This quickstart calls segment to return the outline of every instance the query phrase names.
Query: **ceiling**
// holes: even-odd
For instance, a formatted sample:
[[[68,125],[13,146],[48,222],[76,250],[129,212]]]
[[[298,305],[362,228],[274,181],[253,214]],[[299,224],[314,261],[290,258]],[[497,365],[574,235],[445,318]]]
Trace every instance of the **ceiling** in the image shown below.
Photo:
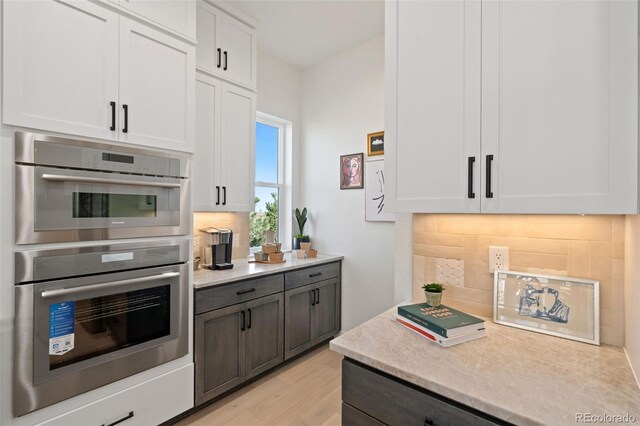
[[[232,4],[243,12],[260,21],[257,31],[259,48],[302,70],[317,64],[324,59],[369,40],[384,33],[384,0],[287,0],[233,0]]]

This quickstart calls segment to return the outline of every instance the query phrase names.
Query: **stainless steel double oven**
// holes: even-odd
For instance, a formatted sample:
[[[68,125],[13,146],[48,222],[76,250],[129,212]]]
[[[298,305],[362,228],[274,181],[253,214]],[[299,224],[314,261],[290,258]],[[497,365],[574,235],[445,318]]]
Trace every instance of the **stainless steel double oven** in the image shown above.
[[[189,240],[184,236],[189,233],[189,159],[179,155],[16,132],[16,244],[51,243],[75,241],[96,241],[95,245],[79,244],[55,248],[15,250],[14,382],[14,415],[19,416],[184,356],[188,353],[189,263],[190,253]],[[135,237],[162,237],[140,243],[122,240]]]

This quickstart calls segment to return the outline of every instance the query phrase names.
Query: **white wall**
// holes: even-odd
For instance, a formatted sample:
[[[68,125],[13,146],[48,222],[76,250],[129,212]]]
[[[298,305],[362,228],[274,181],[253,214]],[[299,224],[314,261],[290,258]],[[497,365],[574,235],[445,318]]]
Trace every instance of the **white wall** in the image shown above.
[[[624,296],[625,304],[625,351],[637,380],[640,373],[640,312],[637,311],[640,304],[640,215],[626,216],[625,231],[625,292]]]
[[[309,234],[314,246],[320,251],[344,256],[342,290],[342,329],[346,331],[392,306],[394,301],[395,227],[393,223],[373,223],[364,221],[364,189],[339,190],[339,155],[364,152],[366,157],[366,134],[384,129],[384,38],[381,36],[339,54],[303,72],[302,107],[301,204],[309,208]]]
[[[291,165],[291,173],[285,173],[285,184],[292,195],[281,207],[281,211],[285,212],[289,216],[285,218],[289,223],[293,222],[291,212],[298,205],[299,199],[300,162],[301,106],[301,93],[302,75],[299,70],[264,51],[258,49],[258,72],[257,81],[258,87],[257,108],[258,112],[268,114],[292,122],[291,128],[287,129],[287,137],[292,141],[291,145],[285,148],[285,162]],[[282,236],[285,248],[290,240],[290,235]],[[292,232],[296,234],[296,228]]]

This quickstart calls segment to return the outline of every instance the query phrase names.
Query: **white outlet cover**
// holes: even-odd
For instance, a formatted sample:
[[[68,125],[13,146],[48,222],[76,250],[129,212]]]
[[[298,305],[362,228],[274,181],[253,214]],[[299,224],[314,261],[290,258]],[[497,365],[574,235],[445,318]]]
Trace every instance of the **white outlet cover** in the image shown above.
[[[497,269],[500,270],[509,270],[509,247],[489,246],[489,259],[488,263],[489,267],[489,272],[492,273]]]

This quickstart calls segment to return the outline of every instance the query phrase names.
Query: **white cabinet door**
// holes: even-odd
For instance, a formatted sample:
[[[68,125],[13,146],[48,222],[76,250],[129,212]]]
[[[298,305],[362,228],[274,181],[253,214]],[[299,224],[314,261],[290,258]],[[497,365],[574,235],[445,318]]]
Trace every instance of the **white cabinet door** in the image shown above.
[[[222,20],[223,12],[202,1],[197,3],[197,36],[196,59],[196,66],[200,69],[213,74],[220,75],[223,73],[222,68],[222,43],[221,39],[222,31]]]
[[[397,1],[387,2],[386,58],[386,155],[388,207],[390,211],[459,213],[480,211],[480,72],[481,68],[480,57],[481,8],[478,1]]]
[[[148,19],[182,34],[192,39],[196,38],[196,0],[120,0],[119,4],[124,7],[143,16]]]
[[[192,194],[194,211],[216,211],[221,209],[221,192],[219,159],[220,155],[220,130],[222,88],[222,84],[219,80],[197,72],[196,77],[196,138],[194,154],[192,158]]]
[[[112,102],[118,103],[118,15],[110,11],[89,2],[45,1],[4,1],[3,21],[4,31],[4,74],[3,121],[7,124],[83,136],[118,140],[117,123],[112,123]]]
[[[123,17],[120,22],[120,100],[121,128],[120,141],[188,152],[193,151],[194,129],[195,75],[195,47]]]
[[[483,182],[482,212],[492,213],[637,213],[638,165],[638,47],[637,2],[615,1],[495,1],[482,4],[482,142],[483,166],[487,155],[493,155],[491,187],[493,198],[486,198],[487,182]]]
[[[253,92],[228,84],[223,84],[222,101],[221,144],[220,163],[223,204],[223,209],[227,211],[254,211],[255,197],[255,153],[256,97]]]
[[[257,43],[255,33],[253,29],[228,15],[224,14],[222,21],[222,68],[224,78],[244,86],[254,89],[256,88],[256,83],[257,65],[256,67]]]

